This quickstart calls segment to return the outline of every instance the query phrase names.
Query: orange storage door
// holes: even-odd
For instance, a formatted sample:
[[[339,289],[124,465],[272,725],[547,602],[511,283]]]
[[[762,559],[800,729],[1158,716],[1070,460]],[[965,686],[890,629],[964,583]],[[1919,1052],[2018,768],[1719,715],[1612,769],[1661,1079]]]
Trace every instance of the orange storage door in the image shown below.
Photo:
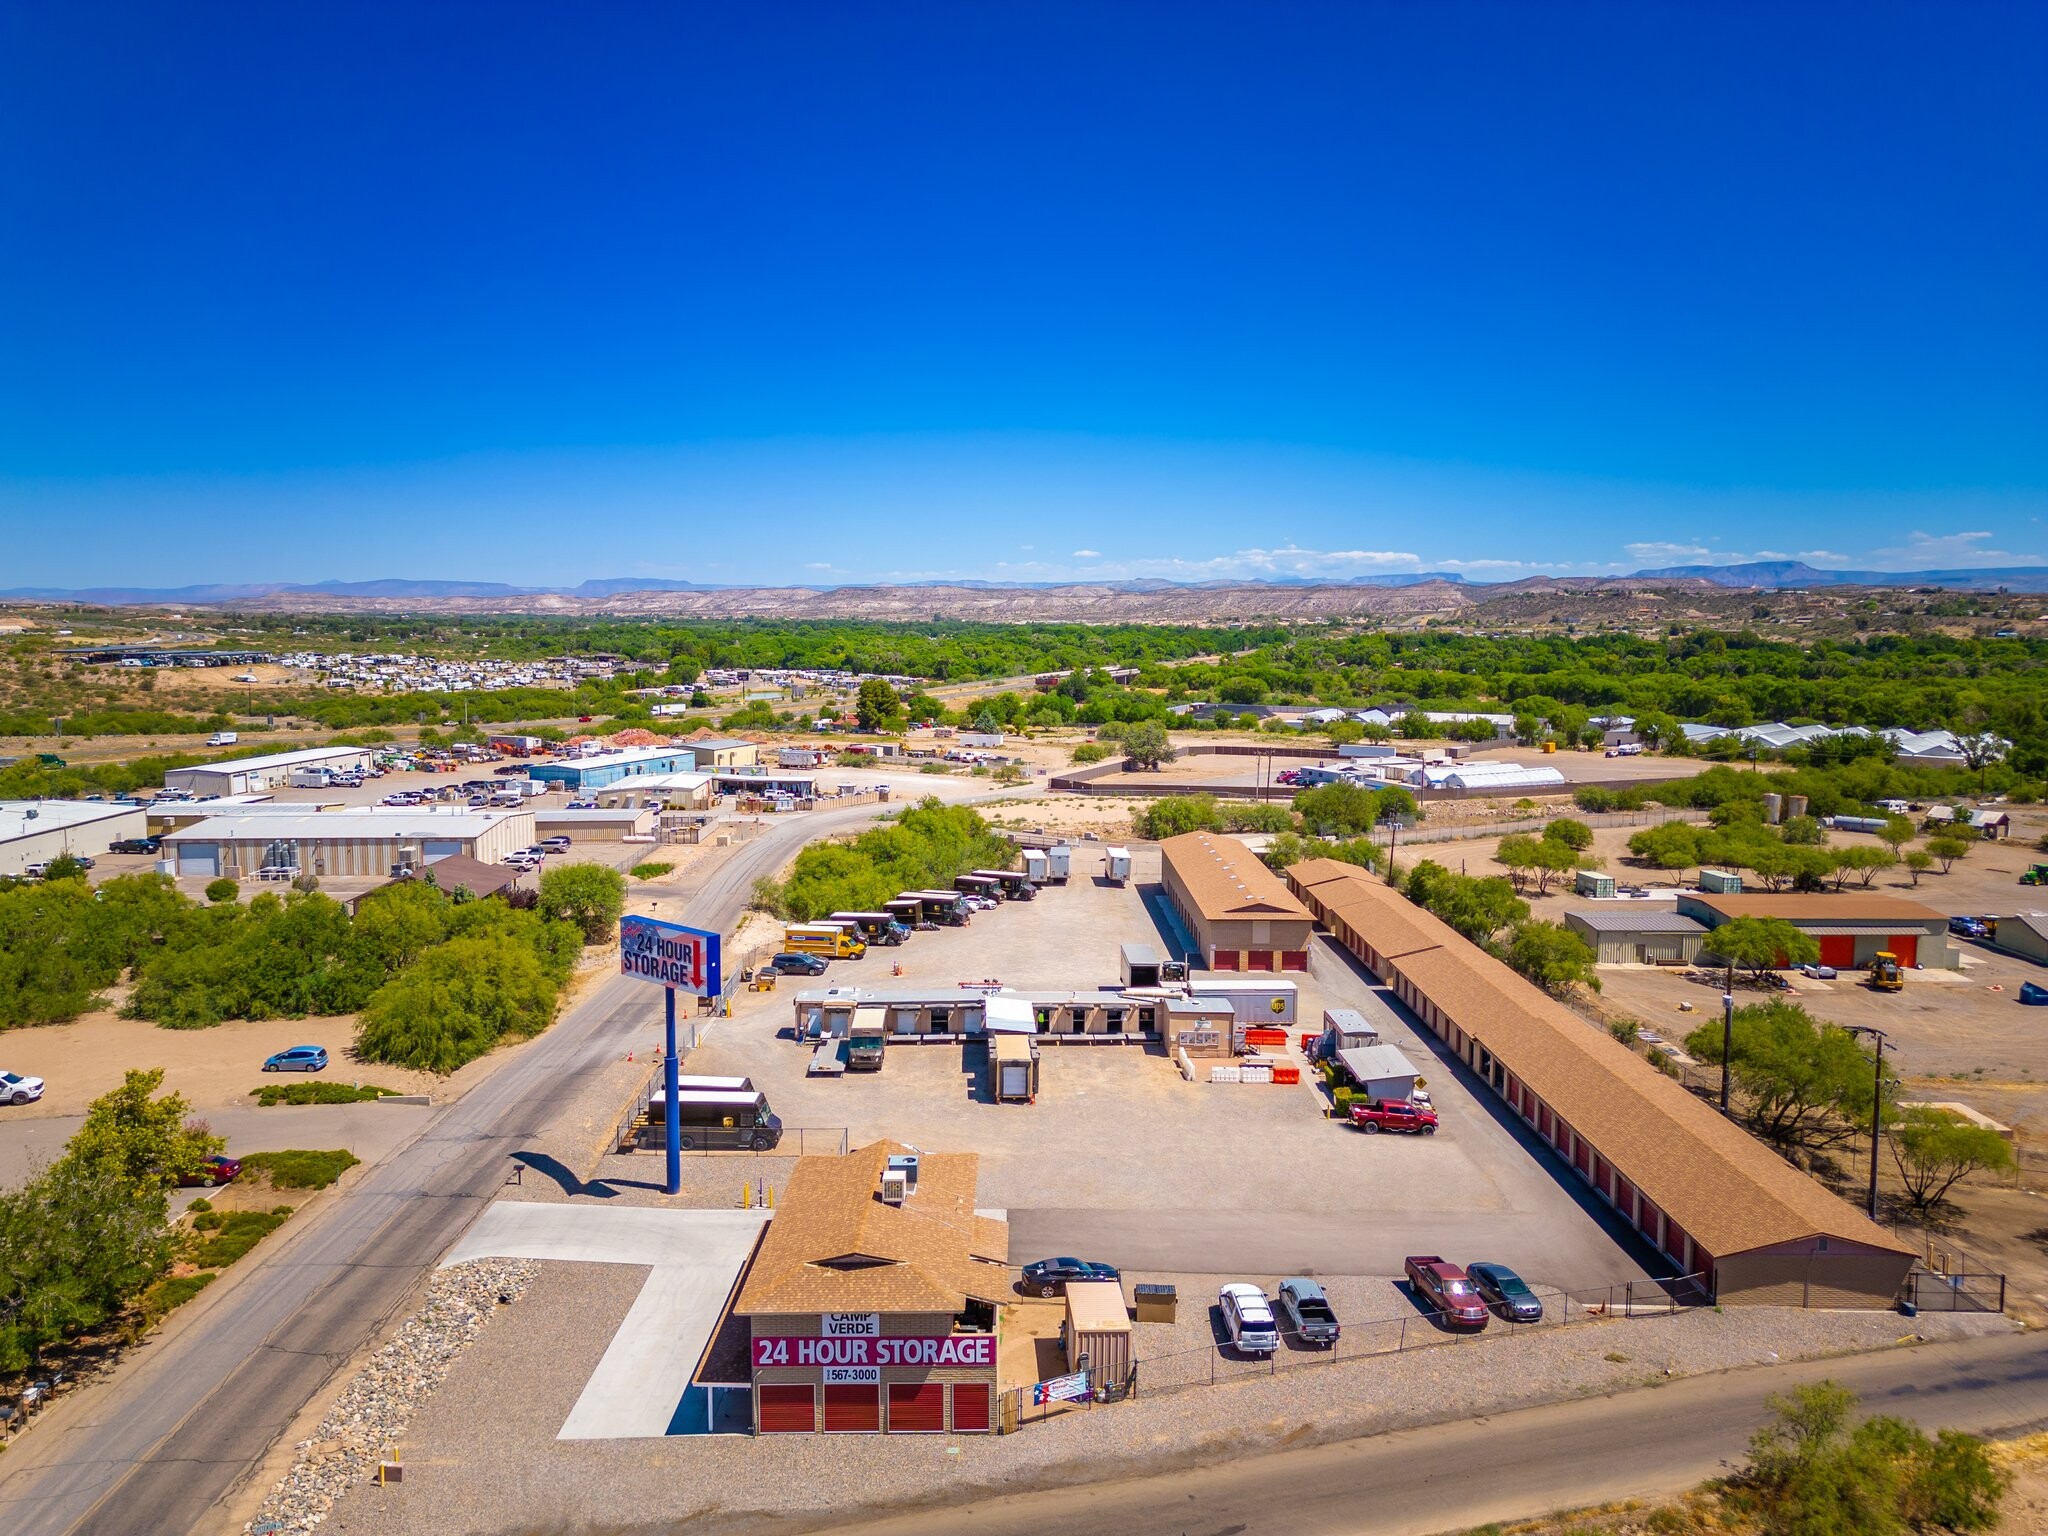
[[[990,1425],[990,1387],[985,1384],[956,1384],[951,1388],[952,1398],[953,1426],[955,1432],[986,1432]]]
[[[941,1382],[891,1384],[888,1388],[888,1430],[897,1433],[936,1433],[944,1431],[945,1389]]]
[[[1840,970],[1853,969],[1855,964],[1855,939],[1853,935],[1824,935],[1818,938],[1820,963]]]
[[[1914,934],[1892,936],[1888,941],[1888,947],[1897,958],[1902,967],[1913,967],[1917,962],[1917,946],[1919,935]]]
[[[876,1433],[880,1431],[880,1388],[868,1385],[827,1385],[825,1389],[824,1426],[826,1432]]]
[[[816,1427],[815,1389],[809,1385],[763,1385],[759,1389],[759,1433],[815,1432]]]

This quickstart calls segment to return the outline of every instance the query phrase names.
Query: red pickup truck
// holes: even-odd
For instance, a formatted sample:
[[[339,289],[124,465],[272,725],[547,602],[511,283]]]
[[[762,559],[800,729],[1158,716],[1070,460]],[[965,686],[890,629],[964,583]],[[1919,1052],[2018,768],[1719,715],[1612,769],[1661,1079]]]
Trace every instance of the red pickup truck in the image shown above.
[[[1426,1134],[1433,1134],[1438,1128],[1438,1119],[1434,1109],[1399,1100],[1366,1099],[1353,1101],[1351,1105],[1351,1125],[1366,1134],[1378,1134],[1381,1130]]]
[[[1484,1300],[1463,1269],[1436,1255],[1410,1255],[1404,1261],[1405,1273],[1412,1291],[1445,1327],[1484,1329],[1490,1315]]]

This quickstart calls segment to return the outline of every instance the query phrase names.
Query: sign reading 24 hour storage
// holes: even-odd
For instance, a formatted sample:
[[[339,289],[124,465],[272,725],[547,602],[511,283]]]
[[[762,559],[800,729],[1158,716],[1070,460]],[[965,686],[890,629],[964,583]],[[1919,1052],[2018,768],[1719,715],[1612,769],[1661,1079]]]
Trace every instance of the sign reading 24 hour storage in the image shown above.
[[[720,936],[713,932],[690,928],[642,916],[625,916],[620,919],[621,973],[626,976],[702,996],[715,996],[722,991]]]
[[[996,1362],[996,1340],[993,1334],[966,1334],[941,1337],[756,1337],[752,1340],[754,1368],[773,1367],[993,1367]]]

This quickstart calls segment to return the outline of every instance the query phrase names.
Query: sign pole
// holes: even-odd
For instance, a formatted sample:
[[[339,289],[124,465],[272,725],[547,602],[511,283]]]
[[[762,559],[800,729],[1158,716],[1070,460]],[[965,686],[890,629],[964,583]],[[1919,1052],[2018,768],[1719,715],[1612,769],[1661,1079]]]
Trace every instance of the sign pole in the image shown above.
[[[679,1195],[681,1183],[679,1079],[676,1021],[676,995],[674,987],[664,987],[666,1029],[664,1067],[665,1111],[666,1194]]]

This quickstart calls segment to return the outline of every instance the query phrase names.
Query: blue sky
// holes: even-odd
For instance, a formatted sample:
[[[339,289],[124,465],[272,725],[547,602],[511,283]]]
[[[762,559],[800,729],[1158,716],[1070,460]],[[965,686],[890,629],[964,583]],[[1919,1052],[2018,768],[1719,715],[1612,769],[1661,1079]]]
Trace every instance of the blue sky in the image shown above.
[[[2048,550],[2048,98],[2037,88],[2048,32],[2044,7],[1051,4],[119,6],[81,2],[0,11],[0,586],[416,576],[548,583],[633,574],[726,582],[1158,575],[1191,579],[1455,569],[1477,578],[1780,555],[1858,567],[2040,563]]]

